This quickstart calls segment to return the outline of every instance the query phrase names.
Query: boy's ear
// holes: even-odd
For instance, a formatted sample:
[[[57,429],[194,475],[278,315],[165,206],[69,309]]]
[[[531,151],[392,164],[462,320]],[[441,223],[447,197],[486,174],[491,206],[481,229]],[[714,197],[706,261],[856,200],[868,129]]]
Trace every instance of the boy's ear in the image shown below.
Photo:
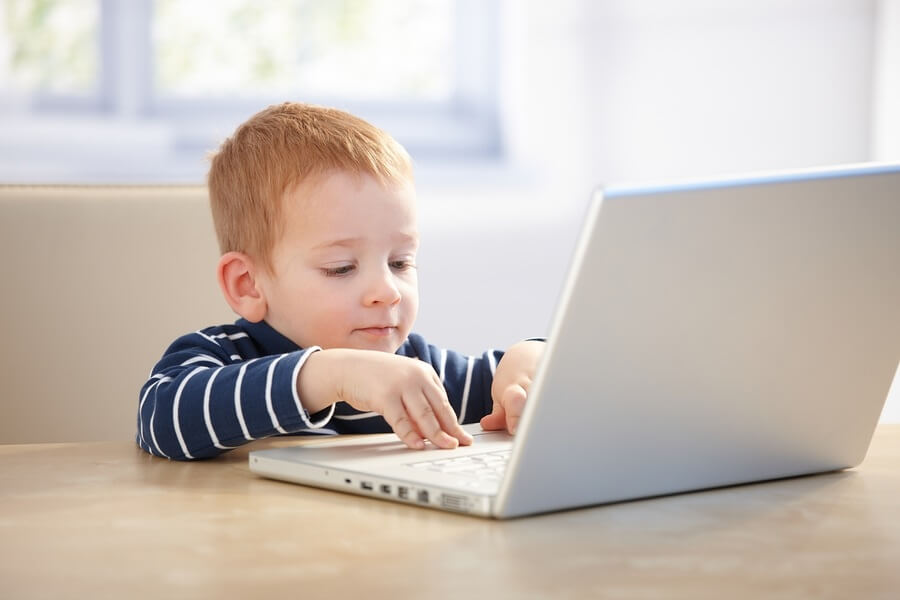
[[[262,289],[256,276],[257,272],[256,266],[251,257],[243,253],[231,251],[221,256],[217,266],[217,279],[226,301],[235,313],[251,322],[259,322],[267,315],[267,303]]]

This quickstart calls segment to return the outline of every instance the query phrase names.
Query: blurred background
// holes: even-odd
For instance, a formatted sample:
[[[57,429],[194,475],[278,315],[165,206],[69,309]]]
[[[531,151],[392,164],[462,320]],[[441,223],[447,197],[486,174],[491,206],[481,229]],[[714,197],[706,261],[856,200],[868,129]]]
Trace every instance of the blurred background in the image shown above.
[[[207,154],[242,121],[268,104],[289,100],[328,104],[359,114],[393,134],[416,160],[423,238],[420,267],[422,306],[417,329],[438,344],[473,353],[546,332],[589,197],[598,185],[870,161],[900,160],[900,0],[554,0],[11,0],[3,0],[0,15],[0,181],[36,183],[204,183]]]

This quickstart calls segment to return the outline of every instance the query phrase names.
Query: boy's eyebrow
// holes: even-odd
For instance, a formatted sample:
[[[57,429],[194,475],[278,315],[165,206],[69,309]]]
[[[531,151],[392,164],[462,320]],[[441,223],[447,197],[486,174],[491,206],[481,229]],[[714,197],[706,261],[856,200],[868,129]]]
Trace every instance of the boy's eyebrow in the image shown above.
[[[413,243],[418,244],[419,240],[419,237],[417,233],[412,233],[398,232],[393,235],[393,238],[397,241],[403,243]]]
[[[361,237],[353,237],[349,238],[345,238],[336,240],[330,240],[316,245],[311,249],[316,250],[336,246],[351,247],[359,243],[362,239]]]
[[[335,240],[330,240],[316,245],[311,248],[315,250],[323,249],[336,246],[345,247],[353,247],[366,239],[362,237],[349,237]],[[419,235],[401,232],[397,232],[392,237],[395,241],[402,243],[418,243],[419,239]]]

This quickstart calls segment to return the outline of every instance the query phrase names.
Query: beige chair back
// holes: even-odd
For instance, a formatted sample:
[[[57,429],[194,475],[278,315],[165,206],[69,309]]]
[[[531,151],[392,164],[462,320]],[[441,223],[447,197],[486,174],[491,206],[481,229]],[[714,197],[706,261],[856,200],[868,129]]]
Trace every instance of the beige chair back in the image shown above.
[[[218,253],[204,187],[142,186],[0,186],[0,280],[2,284],[0,383],[0,443],[12,443],[132,439],[136,430],[136,412],[140,387],[165,348],[179,335],[209,325],[234,321],[235,317],[220,296],[214,275]]]

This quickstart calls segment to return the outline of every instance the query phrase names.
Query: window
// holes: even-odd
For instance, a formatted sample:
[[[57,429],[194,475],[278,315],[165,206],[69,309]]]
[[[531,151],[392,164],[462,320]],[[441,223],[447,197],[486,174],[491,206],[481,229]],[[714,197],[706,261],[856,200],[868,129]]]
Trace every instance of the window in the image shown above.
[[[449,101],[452,91],[451,70],[443,67],[453,64],[451,32],[453,5],[451,0],[424,0],[376,2],[369,0],[320,1],[300,0],[220,0],[212,12],[205,3],[172,0],[156,0],[152,31],[154,78],[160,98],[179,98],[253,96],[251,90],[261,89],[270,94],[287,96],[299,93],[320,97],[339,97],[373,101]]]
[[[102,178],[97,164],[76,166],[93,154],[76,151],[86,143],[101,146],[108,137],[109,150],[98,152],[114,162],[107,169],[113,179],[129,178],[201,181],[205,168],[202,157],[251,114],[271,103],[294,100],[330,105],[354,112],[391,132],[417,160],[499,157],[500,148],[497,112],[497,0],[6,0],[0,18],[0,94],[0,119],[24,118],[36,126],[53,119],[49,143],[62,139],[54,151],[69,173],[94,173],[88,179]],[[29,134],[22,124],[0,146],[0,174],[6,174],[17,153],[16,140],[24,144]],[[65,121],[89,120],[69,129]],[[123,155],[112,147],[131,146]],[[73,148],[72,156],[63,156],[66,146]]]
[[[38,91],[46,97],[61,96],[71,99],[84,99],[94,94],[99,81],[99,59],[97,48],[99,32],[99,7],[95,2],[59,1],[33,1],[7,0],[0,15],[0,29],[4,34],[0,39],[0,75],[5,95],[17,96],[32,91]]]

